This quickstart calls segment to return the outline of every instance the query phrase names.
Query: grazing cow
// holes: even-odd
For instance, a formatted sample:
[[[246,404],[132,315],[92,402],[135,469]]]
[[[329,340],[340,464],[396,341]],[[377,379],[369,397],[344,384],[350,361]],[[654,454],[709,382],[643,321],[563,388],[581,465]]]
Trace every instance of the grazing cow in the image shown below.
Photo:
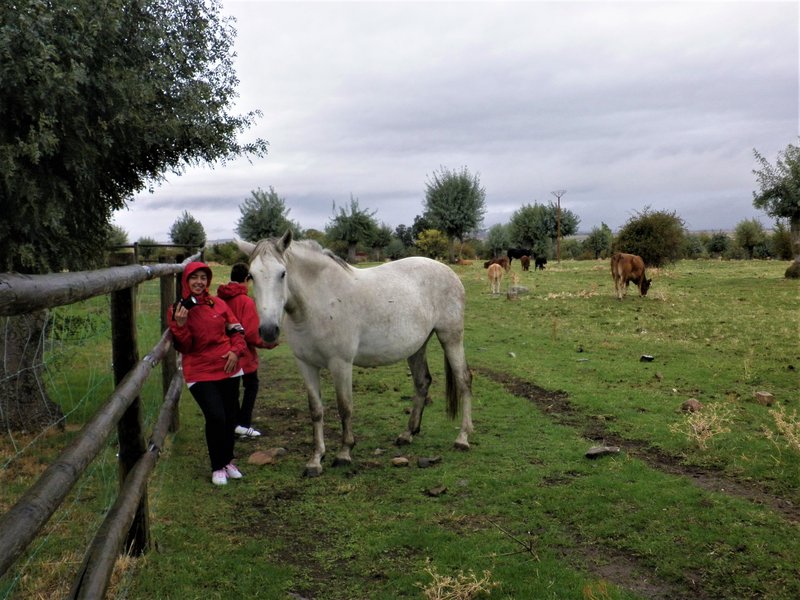
[[[535,265],[535,270],[544,270],[547,263],[547,258],[543,256],[537,256],[539,257],[534,257]]]
[[[652,280],[646,278],[644,261],[640,256],[631,254],[621,253],[615,253],[611,259],[611,270],[614,283],[615,293],[618,299],[621,300],[626,292],[629,284],[632,281],[638,286],[641,296],[646,296]]]
[[[510,268],[510,262],[508,258],[504,256],[505,257],[493,258],[489,260],[484,263],[484,268],[489,268],[490,265],[495,264],[499,264],[507,273]]]
[[[522,256],[533,256],[531,249],[521,248],[509,248],[507,251],[507,255],[510,264],[514,258],[521,259]]]
[[[526,255],[524,255],[519,259],[522,266],[522,270],[525,271],[529,271],[530,261],[530,257]]]
[[[503,275],[503,267],[498,263],[494,263],[488,266],[488,277],[490,284],[490,290],[492,294],[499,294],[501,282]]]

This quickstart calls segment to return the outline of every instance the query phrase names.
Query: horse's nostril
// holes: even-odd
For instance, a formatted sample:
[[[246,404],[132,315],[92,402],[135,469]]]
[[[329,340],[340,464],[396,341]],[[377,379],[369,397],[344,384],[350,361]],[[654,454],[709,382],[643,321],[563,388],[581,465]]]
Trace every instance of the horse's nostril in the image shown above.
[[[280,333],[280,328],[275,325],[261,325],[259,328],[259,334],[263,341],[270,343],[277,341]]]

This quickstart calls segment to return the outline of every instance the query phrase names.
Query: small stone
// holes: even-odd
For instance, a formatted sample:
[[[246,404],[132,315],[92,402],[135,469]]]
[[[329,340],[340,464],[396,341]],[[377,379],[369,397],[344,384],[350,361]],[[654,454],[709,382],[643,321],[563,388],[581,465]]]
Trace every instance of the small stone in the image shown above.
[[[379,456],[385,453],[385,449],[380,448],[376,448],[373,453],[373,456]]]
[[[427,468],[440,462],[441,460],[441,456],[437,456],[433,457],[418,457],[417,464],[419,468]]]
[[[640,356],[640,362],[651,362],[654,360],[654,356],[646,354]]]
[[[516,358],[516,354],[513,352],[508,352],[508,356],[512,358]]]
[[[585,456],[591,459],[610,454],[617,454],[620,452],[620,448],[615,446],[597,446],[591,448],[586,452]]]
[[[701,410],[703,406],[701,402],[694,398],[690,398],[682,403],[681,408],[682,412],[689,412],[693,413]]]
[[[400,456],[401,457],[395,457],[391,459],[391,464],[396,467],[406,467],[410,464],[408,458]]]
[[[437,497],[443,494],[447,491],[447,486],[438,486],[436,487],[430,488],[425,491],[426,495],[433,497]]]
[[[755,394],[756,401],[760,404],[766,406],[770,406],[773,404],[775,399],[773,394],[765,391],[756,391]]]
[[[279,458],[286,454],[286,449],[281,447],[277,447],[264,451],[256,451],[249,456],[247,462],[254,465],[265,465],[277,463],[278,459]]]

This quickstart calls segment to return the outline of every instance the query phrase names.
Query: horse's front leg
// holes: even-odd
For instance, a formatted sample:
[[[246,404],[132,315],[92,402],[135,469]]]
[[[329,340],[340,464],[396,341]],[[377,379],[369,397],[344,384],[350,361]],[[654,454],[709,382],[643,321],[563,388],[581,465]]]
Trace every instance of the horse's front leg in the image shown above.
[[[341,447],[334,461],[333,466],[348,466],[352,464],[351,451],[355,444],[354,434],[352,428],[352,363],[338,360],[332,362],[329,366],[335,389],[342,430]]]
[[[319,476],[322,472],[322,460],[325,454],[325,447],[323,425],[323,417],[324,411],[320,393],[320,369],[297,359],[297,363],[305,384],[312,423],[314,449],[312,455],[305,468],[304,476],[311,477]]]
[[[414,354],[407,359],[412,376],[415,391],[407,429],[395,439],[395,445],[405,445],[411,443],[414,435],[420,431],[422,415],[425,406],[429,401],[428,391],[432,381],[427,362],[426,355],[427,342]]]

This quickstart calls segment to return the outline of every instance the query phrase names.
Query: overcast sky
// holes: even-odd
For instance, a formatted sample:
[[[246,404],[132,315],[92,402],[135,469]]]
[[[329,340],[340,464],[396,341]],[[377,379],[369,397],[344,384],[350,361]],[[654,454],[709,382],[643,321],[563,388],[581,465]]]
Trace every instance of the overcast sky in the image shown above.
[[[274,188],[289,210],[288,216],[305,228],[324,229],[338,207],[347,207],[352,196],[382,224],[410,226],[424,208],[425,185],[435,170],[465,168],[478,175],[486,193],[485,227],[506,222],[524,204],[555,202],[554,190],[566,190],[560,205],[578,215],[582,232],[606,222],[614,231],[646,207],[677,212],[690,230],[732,229],[743,219],[756,218],[769,227],[773,220],[752,207],[754,148],[774,163],[779,151],[798,140],[799,6],[798,1],[648,1],[388,2],[222,1],[224,13],[236,17],[236,68],[240,83],[236,114],[258,109],[263,115],[241,141],[262,137],[270,143],[267,157],[190,170],[140,195],[114,218],[133,241],[144,236],[167,242],[169,228],[185,209],[203,224],[209,240],[233,238],[242,203],[256,190]]]

